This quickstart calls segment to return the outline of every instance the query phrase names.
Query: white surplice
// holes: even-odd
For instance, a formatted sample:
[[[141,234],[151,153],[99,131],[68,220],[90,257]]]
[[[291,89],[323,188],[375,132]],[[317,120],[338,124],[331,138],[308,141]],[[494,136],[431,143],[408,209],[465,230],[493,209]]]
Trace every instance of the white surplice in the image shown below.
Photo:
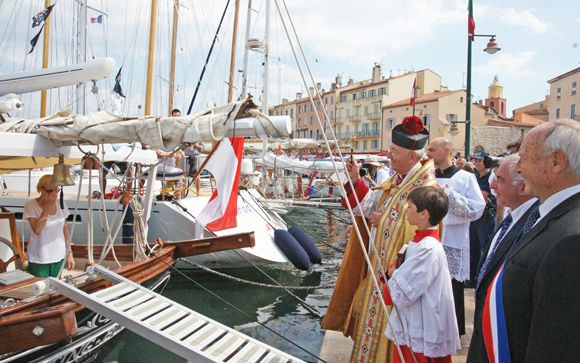
[[[470,275],[470,244],[469,227],[471,222],[480,218],[485,208],[486,204],[474,174],[460,170],[450,178],[437,178],[437,182],[441,187],[451,186],[444,191],[449,198],[449,211],[443,221],[442,245],[446,253],[451,277],[459,281],[464,281],[469,279]]]
[[[426,237],[419,242],[409,242],[405,262],[393,274],[392,278],[388,282],[392,300],[398,308],[401,320],[397,317],[395,308],[391,311],[390,320],[399,344],[410,347],[414,352],[422,353],[427,357],[436,358],[454,354],[461,349],[461,345],[457,323],[451,282],[445,253],[441,244],[438,240],[432,237]],[[388,326],[385,333],[390,340],[394,340],[391,330]]]

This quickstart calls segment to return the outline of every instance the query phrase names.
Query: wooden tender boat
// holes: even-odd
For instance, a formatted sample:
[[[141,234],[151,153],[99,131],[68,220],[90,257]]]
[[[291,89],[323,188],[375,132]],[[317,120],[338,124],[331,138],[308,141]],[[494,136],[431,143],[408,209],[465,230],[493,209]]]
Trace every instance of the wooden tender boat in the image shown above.
[[[0,300],[4,300],[4,305],[11,298],[15,305],[0,307],[0,362],[31,362],[38,358],[49,361],[70,362],[84,362],[104,353],[102,345],[120,332],[123,328],[114,323],[100,317],[81,306],[54,292],[36,296],[33,291],[34,283],[44,280],[38,277],[8,286],[0,286]],[[227,236],[188,241],[164,242],[157,240],[152,255],[133,262],[133,245],[114,245],[115,254],[122,267],[118,267],[110,255],[105,258],[103,265],[113,267],[114,271],[124,277],[148,287],[158,286],[164,281],[169,269],[179,258],[193,255],[254,246],[255,242],[253,233],[240,233]],[[92,278],[80,270],[74,270],[65,277],[86,293],[91,293],[110,287],[111,283],[100,278]],[[84,266],[88,260],[88,245],[77,244],[72,246],[77,266]],[[20,253],[12,263],[17,263],[23,259],[17,232],[11,229],[14,249]],[[15,227],[14,213],[2,212],[2,219],[9,218],[9,225]],[[93,253],[100,253],[103,246],[93,247]]]

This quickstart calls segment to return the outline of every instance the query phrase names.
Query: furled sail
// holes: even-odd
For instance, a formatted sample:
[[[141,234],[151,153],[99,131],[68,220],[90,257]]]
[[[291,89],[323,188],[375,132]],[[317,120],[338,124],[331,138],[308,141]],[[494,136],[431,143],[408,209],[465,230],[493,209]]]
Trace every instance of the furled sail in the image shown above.
[[[48,138],[57,146],[77,144],[98,144],[129,143],[138,141],[151,148],[169,151],[175,149],[181,142],[217,141],[223,139],[233,125],[235,119],[250,117],[257,115],[254,104],[250,99],[233,103],[179,117],[158,117],[126,118],[118,116],[106,111],[100,111],[91,115],[73,115],[71,110],[64,110],[48,117],[34,120],[16,119],[10,119],[4,123],[0,123],[0,132],[32,133]],[[262,129],[267,130],[273,130],[274,122],[261,115],[256,118],[256,123],[261,123]],[[285,130],[277,132],[279,128],[269,132],[275,137],[285,137],[289,131]]]
[[[278,156],[268,151],[262,160],[264,164],[267,168],[281,168],[301,172],[305,172],[316,171],[324,173],[330,173],[335,171],[332,161],[301,161],[288,158],[284,156]],[[343,163],[337,160],[336,164],[339,172],[344,171]]]

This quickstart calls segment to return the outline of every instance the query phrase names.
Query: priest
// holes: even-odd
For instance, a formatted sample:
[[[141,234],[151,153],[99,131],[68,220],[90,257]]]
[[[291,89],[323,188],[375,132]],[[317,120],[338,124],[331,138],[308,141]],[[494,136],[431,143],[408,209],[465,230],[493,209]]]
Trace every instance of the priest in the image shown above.
[[[396,173],[380,186],[369,190],[364,184],[359,175],[359,167],[352,158],[347,161],[347,169],[361,205],[356,205],[353,191],[347,184],[345,191],[356,218],[355,222],[359,227],[366,251],[371,242],[379,255],[370,250],[371,267],[366,264],[357,233],[352,230],[334,291],[322,325],[323,329],[342,331],[345,336],[350,336],[355,342],[350,362],[378,362],[382,363],[392,361],[393,346],[383,333],[387,325],[387,317],[380,301],[385,285],[380,283],[380,291],[375,290],[372,278],[367,272],[372,271],[378,281],[382,274],[382,270],[395,261],[402,246],[412,240],[416,229],[408,224],[405,217],[407,206],[407,196],[411,190],[423,186],[436,184],[434,164],[432,160],[421,160],[425,155],[425,148],[429,135],[420,118],[414,116],[405,118],[401,124],[396,126],[392,132],[392,143],[388,156],[392,161],[392,168]],[[366,217],[371,227],[370,236],[366,233],[362,219]],[[348,205],[345,200],[342,205]]]
[[[443,228],[441,241],[446,255],[452,283],[456,316],[460,335],[465,335],[464,282],[470,278],[470,248],[469,229],[470,223],[481,217],[486,204],[474,174],[464,171],[452,163],[452,145],[448,139],[441,137],[432,140],[427,149],[427,156],[432,159],[437,168],[436,173],[437,182],[439,186],[447,195],[449,199],[449,212],[443,220]]]

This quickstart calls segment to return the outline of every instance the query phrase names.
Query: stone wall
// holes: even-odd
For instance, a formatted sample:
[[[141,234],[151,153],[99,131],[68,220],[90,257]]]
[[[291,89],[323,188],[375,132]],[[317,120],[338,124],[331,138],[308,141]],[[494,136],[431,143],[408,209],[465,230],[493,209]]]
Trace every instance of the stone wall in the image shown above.
[[[484,149],[492,154],[499,154],[506,151],[506,145],[521,138],[521,128],[482,126],[476,126],[472,128],[471,141],[471,145],[472,151],[475,146],[482,145]],[[524,137],[530,129],[526,128],[524,131]]]

